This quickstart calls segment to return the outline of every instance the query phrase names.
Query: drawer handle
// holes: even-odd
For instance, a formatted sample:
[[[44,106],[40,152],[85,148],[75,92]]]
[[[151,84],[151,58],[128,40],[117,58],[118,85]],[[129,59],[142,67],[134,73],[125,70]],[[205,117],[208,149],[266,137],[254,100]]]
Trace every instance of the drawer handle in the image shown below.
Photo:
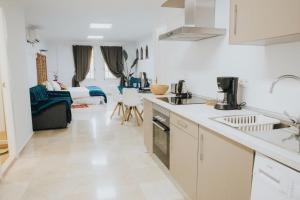
[[[234,7],[234,35],[237,35],[237,23],[238,11],[238,7],[236,4]]]
[[[185,129],[189,126],[187,124],[183,122],[178,120],[177,123],[177,124],[183,128],[185,128]]]
[[[260,175],[261,174],[273,182],[277,183],[275,184],[280,184],[280,180],[279,180],[268,173],[261,169],[259,171]]]
[[[203,134],[201,134],[200,139],[200,161],[203,161],[204,159],[204,138]]]

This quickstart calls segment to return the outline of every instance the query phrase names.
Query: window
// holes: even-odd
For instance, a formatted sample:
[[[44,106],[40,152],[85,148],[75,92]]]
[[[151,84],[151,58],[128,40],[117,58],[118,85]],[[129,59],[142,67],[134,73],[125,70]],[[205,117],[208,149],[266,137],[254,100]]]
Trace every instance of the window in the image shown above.
[[[105,79],[116,79],[116,77],[112,74],[107,65],[105,61],[104,60],[105,74]]]
[[[86,79],[95,79],[95,74],[94,59],[94,53],[92,49],[92,52],[91,59],[90,68],[88,74],[87,73]]]

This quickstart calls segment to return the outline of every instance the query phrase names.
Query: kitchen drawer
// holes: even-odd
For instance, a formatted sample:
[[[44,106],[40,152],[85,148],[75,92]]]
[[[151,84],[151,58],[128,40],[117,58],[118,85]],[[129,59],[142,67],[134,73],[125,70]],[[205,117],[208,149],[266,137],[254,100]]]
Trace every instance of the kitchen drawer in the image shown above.
[[[170,119],[171,124],[172,124],[177,127],[194,137],[197,138],[198,138],[198,124],[196,124],[188,120],[177,115],[171,112]]]

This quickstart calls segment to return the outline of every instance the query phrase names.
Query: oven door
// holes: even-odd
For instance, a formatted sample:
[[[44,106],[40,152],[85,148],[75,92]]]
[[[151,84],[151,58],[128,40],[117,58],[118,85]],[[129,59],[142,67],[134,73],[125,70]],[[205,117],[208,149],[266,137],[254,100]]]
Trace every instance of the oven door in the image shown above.
[[[166,126],[157,120],[154,119],[153,122],[153,151],[154,153],[161,161],[167,168],[169,168],[170,148],[170,132],[169,127]]]

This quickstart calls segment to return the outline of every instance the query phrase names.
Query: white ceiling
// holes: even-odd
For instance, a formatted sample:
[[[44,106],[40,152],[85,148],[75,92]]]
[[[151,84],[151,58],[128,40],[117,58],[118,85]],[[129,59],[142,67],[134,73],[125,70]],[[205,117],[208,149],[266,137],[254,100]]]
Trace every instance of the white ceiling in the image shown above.
[[[48,40],[86,41],[87,35],[102,35],[105,37],[104,41],[137,41],[142,38],[151,34],[158,25],[163,24],[165,20],[169,21],[172,16],[176,16],[183,11],[179,9],[161,8],[160,6],[165,0],[19,0],[24,3],[24,6],[27,26],[33,25],[41,28],[41,36]],[[113,23],[113,28],[109,30],[93,30],[89,29],[89,23]]]

